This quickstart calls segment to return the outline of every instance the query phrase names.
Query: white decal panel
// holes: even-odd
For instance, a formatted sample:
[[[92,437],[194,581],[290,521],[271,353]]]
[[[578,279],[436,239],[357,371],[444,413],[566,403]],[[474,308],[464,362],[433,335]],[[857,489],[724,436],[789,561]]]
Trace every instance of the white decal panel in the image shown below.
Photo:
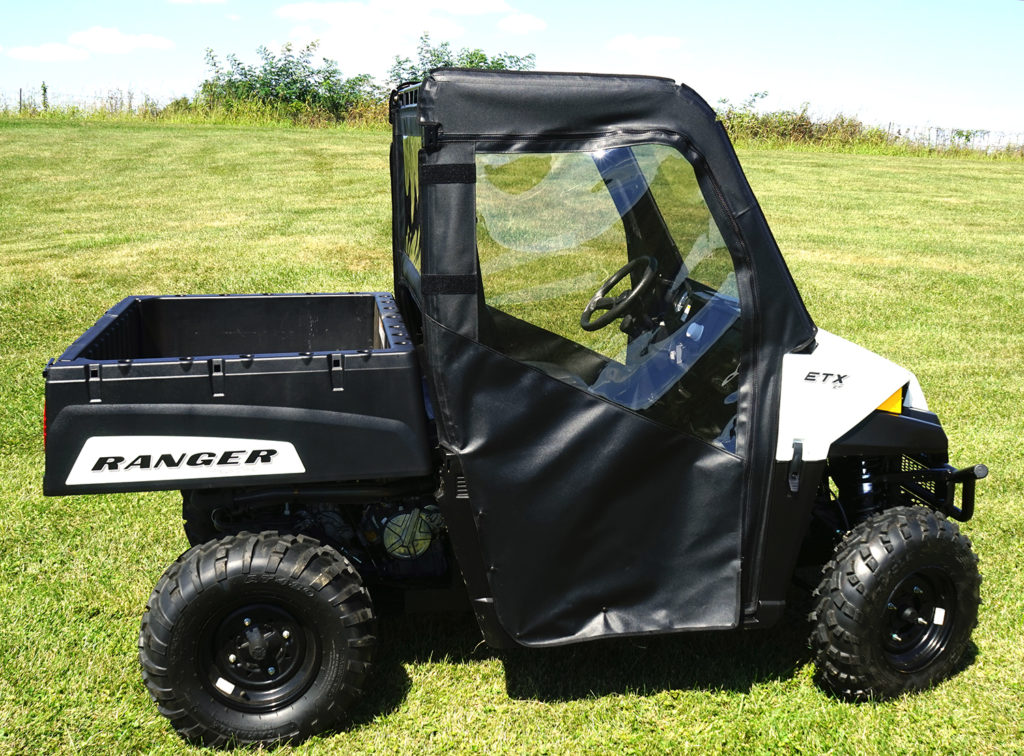
[[[66,485],[105,485],[116,483],[175,481],[194,479],[303,473],[305,468],[294,446],[289,442],[261,439],[184,436],[97,436],[87,439],[66,481]]]
[[[803,444],[802,459],[810,461],[825,459],[832,443],[854,427],[893,394],[909,383],[905,404],[923,410],[927,409],[919,384],[913,374],[879,355],[825,331],[818,330],[816,350],[809,354],[786,354],[783,360],[778,442],[776,461],[792,460],[794,442],[799,440]]]

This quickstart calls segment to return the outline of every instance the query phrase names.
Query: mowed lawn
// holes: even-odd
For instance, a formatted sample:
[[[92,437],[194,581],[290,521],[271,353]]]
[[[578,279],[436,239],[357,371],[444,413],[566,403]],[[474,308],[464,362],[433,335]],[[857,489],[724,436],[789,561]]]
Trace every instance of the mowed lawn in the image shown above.
[[[932,691],[889,702],[856,705],[837,702],[815,687],[802,624],[795,618],[770,631],[604,642],[571,648],[498,654],[483,647],[471,617],[417,617],[383,622],[380,662],[349,728],[293,749],[301,753],[430,752],[598,753],[763,750],[850,753],[938,752],[957,753],[1012,752],[1024,748],[1024,577],[1021,377],[1024,363],[1024,163],[743,150],[740,157],[818,326],[847,337],[915,371],[949,435],[954,464],[987,463],[993,473],[979,486],[978,513],[965,527],[982,559],[984,601],[969,665]],[[157,577],[187,545],[180,524],[180,498],[173,492],[45,499],[41,496],[43,367],[112,304],[130,294],[379,290],[391,287],[387,134],[381,131],[0,122],[0,681],[0,752],[180,752],[187,750],[150,702],[138,674],[135,649],[141,612]]]

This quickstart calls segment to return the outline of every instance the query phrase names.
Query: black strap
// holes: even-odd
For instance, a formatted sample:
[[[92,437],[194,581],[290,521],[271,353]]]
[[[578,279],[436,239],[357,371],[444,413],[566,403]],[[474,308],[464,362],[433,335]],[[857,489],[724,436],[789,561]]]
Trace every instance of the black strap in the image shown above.
[[[477,276],[473,274],[423,274],[421,278],[421,292],[424,296],[437,294],[444,295],[473,294],[477,292]]]
[[[421,184],[471,184],[476,182],[476,164],[468,164],[428,164],[419,166],[419,176]]]

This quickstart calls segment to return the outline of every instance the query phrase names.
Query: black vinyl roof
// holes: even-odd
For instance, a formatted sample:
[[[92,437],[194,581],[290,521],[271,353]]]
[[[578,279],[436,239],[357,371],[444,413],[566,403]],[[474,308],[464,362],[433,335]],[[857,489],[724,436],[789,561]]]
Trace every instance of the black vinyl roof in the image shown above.
[[[450,137],[462,134],[487,135],[591,134],[605,131],[610,127],[620,131],[677,130],[682,107],[690,127],[711,127],[715,121],[714,111],[692,90],[667,78],[639,76],[575,73],[488,71],[465,69],[436,69],[423,81],[419,99],[422,117],[425,121],[443,124],[443,132]]]

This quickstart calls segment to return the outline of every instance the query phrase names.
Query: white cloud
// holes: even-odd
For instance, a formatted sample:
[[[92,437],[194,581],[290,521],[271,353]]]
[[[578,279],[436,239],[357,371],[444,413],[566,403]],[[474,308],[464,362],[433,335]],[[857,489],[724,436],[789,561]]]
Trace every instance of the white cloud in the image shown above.
[[[88,59],[89,55],[86,50],[61,43],[45,43],[37,46],[23,46],[11,48],[7,51],[8,56],[16,59],[35,62],[59,62],[80,61]]]
[[[501,19],[498,23],[498,27],[503,31],[513,34],[525,34],[542,31],[547,28],[547,23],[542,19],[530,14],[524,13],[515,13]]]
[[[317,35],[311,27],[307,25],[301,25],[292,28],[288,33],[288,40],[297,48],[303,48],[308,44],[319,39]],[[275,40],[267,47],[273,51],[280,49],[282,45]]]
[[[276,11],[279,16],[304,20],[315,20],[334,21],[357,15],[371,15],[385,17],[393,24],[404,24],[409,17],[416,18],[439,13],[455,16],[470,16],[514,12],[505,0],[354,0],[320,2],[310,1],[284,5]]]
[[[235,22],[239,21],[242,17],[238,14],[230,13],[224,16],[229,20]]]
[[[453,15],[480,15],[510,12],[514,10],[503,0],[447,0],[440,2],[436,0],[429,0],[422,5],[432,10],[437,10],[449,13]]]
[[[675,37],[652,35],[641,37],[631,34],[617,35],[609,41],[606,47],[611,51],[640,54],[646,54],[668,50],[675,50],[681,48],[682,42],[680,38]]]
[[[678,37],[657,35],[639,36],[632,34],[622,34],[614,37],[606,43],[600,59],[586,64],[593,70],[613,73],[655,75],[678,79],[683,73],[691,58],[684,48],[682,39]]]
[[[289,34],[289,40],[298,46],[316,38],[321,41],[320,54],[338,61],[343,74],[347,76],[365,72],[383,80],[397,52],[414,57],[417,41],[423,32],[429,33],[434,43],[451,42],[455,50],[474,41],[465,39],[467,31],[462,22],[469,23],[470,17],[490,15],[521,16],[504,0],[344,0],[328,2],[307,1],[283,5],[276,10],[276,16],[296,22]]]
[[[286,39],[298,47],[312,40],[320,40],[319,54],[337,61],[345,77],[367,72],[380,80],[385,79],[396,53],[415,58],[418,39],[426,31],[434,44],[449,42],[455,51],[462,47],[478,45],[479,40],[470,38],[467,29],[497,28],[509,34],[525,34],[546,29],[546,21],[535,16],[517,11],[510,3],[516,0],[328,0],[324,2],[304,0],[281,5],[275,12],[278,17],[294,23]]]
[[[303,31],[311,28],[310,23],[327,24],[325,39],[336,33],[349,37],[350,42],[357,45],[388,38],[392,34],[400,34],[405,29],[414,25],[420,25],[431,16],[429,10],[411,3],[400,11],[396,10],[396,5],[405,5],[401,1],[394,4],[387,4],[370,0],[370,2],[306,2],[282,6],[276,12],[279,17],[305,23],[295,28]]]
[[[168,50],[173,48],[174,44],[171,40],[152,34],[124,34],[117,29],[96,26],[85,30],[72,33],[68,38],[69,44],[53,42],[34,46],[22,46],[9,49],[6,55],[17,59],[36,62],[67,62],[88,60],[90,53],[113,54],[125,54],[141,49],[153,49]]]
[[[227,1],[225,0],[169,0],[167,1],[173,4],[221,4]]]
[[[174,44],[171,40],[152,34],[126,34],[115,28],[94,26],[86,30],[72,33],[67,40],[73,45],[83,48],[92,52],[114,54],[124,54],[132,52],[138,49],[155,49],[166,50],[174,48]]]

